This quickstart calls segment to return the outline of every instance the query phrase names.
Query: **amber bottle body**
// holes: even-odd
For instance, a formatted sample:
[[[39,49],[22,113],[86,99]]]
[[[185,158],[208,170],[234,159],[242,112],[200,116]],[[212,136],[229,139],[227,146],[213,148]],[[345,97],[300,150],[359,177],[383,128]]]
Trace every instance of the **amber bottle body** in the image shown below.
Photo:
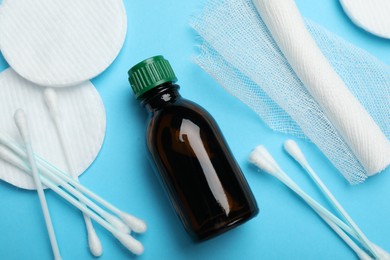
[[[219,128],[210,114],[198,105],[181,97],[178,92],[179,86],[171,83],[165,83],[149,91],[142,96],[142,103],[150,113],[146,138],[148,151],[155,164],[161,181],[165,187],[169,198],[176,212],[188,233],[196,240],[204,240],[224,232],[254,217],[258,212],[258,207],[251,191],[237,163],[233,157]]]

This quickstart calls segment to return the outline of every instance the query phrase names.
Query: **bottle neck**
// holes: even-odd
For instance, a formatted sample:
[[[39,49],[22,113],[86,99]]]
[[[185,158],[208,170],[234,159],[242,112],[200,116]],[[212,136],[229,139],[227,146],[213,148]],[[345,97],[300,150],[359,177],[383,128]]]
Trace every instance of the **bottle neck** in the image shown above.
[[[140,97],[141,101],[141,105],[142,105],[146,108],[148,112],[152,112],[160,109],[170,104],[175,103],[179,98],[180,100],[181,96],[178,91],[180,85],[174,84],[171,82],[167,82],[156,87],[145,93]]]

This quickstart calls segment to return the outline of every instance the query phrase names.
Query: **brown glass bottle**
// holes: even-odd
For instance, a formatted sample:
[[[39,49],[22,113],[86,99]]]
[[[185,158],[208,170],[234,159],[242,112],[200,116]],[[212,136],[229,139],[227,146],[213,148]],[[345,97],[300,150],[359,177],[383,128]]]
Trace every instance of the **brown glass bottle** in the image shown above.
[[[156,56],[142,62],[133,67],[129,72],[130,81],[137,96],[138,92],[135,72],[141,70],[144,77],[158,83],[142,93],[137,97],[149,113],[149,119],[146,138],[148,150],[154,162],[172,204],[188,233],[196,240],[204,240],[224,232],[254,217],[258,212],[257,204],[249,187],[237,163],[233,157],[219,128],[209,113],[198,105],[181,97],[178,92],[179,86],[175,84],[176,78],[167,61],[161,56]]]

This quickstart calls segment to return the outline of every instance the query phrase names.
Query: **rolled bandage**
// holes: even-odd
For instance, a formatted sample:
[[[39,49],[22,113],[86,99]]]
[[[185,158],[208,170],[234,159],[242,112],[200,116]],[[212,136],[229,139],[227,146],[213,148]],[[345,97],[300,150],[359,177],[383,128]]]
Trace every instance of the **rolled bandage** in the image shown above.
[[[310,93],[322,109],[325,114],[365,169],[368,175],[373,175],[385,169],[390,163],[390,143],[381,130],[361,104],[352,94],[324,56],[307,29],[296,5],[293,0],[274,1],[272,0],[253,0],[254,4],[268,28],[274,39],[295,72]]]

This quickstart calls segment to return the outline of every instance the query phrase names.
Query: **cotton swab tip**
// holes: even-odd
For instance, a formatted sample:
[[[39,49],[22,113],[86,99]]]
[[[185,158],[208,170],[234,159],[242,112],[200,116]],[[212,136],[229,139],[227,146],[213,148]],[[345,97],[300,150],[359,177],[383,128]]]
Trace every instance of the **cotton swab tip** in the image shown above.
[[[351,218],[334,197],[332,194],[310,166],[303,153],[299,147],[297,143],[292,140],[285,141],[284,149],[302,166],[322,192],[329,200],[332,204],[344,218],[346,222],[357,236],[358,240],[364,245],[375,258],[377,257],[377,252],[373,248],[370,242]],[[366,256],[362,255],[364,256],[360,258],[364,258]]]
[[[120,231],[126,234],[129,234],[131,232],[131,228],[122,221],[116,217],[111,215],[109,216],[105,216],[105,219],[113,226]]]
[[[142,244],[138,241],[129,235],[121,233],[117,233],[119,234],[115,234],[115,237],[130,251],[134,254],[136,255],[140,255],[144,252],[144,248]]]
[[[14,116],[14,120],[17,127],[24,142],[28,143],[29,139],[29,136],[27,126],[27,118],[25,112],[21,109],[17,109],[15,112]]]
[[[293,157],[297,162],[303,166],[303,165],[307,165],[308,163],[306,159],[306,158],[296,142],[293,140],[287,140],[286,142],[285,140],[284,147],[285,151]]]
[[[90,251],[91,252],[93,256],[98,257],[102,255],[103,251],[102,245],[101,242],[96,233],[94,230],[88,230],[88,243]]]
[[[249,157],[249,161],[264,171],[268,173],[273,175],[277,175],[278,173],[278,168],[275,161],[274,161],[272,157],[264,146],[260,145],[255,148],[251,153]]]
[[[129,214],[125,213],[121,213],[120,216],[121,219],[129,226],[131,230],[137,233],[143,233],[147,230],[147,226],[145,222],[144,221],[133,216]]]
[[[43,97],[44,95],[44,100],[48,108],[53,115],[57,115],[58,114],[57,103],[57,96],[55,91],[51,88],[47,88],[44,90]]]

